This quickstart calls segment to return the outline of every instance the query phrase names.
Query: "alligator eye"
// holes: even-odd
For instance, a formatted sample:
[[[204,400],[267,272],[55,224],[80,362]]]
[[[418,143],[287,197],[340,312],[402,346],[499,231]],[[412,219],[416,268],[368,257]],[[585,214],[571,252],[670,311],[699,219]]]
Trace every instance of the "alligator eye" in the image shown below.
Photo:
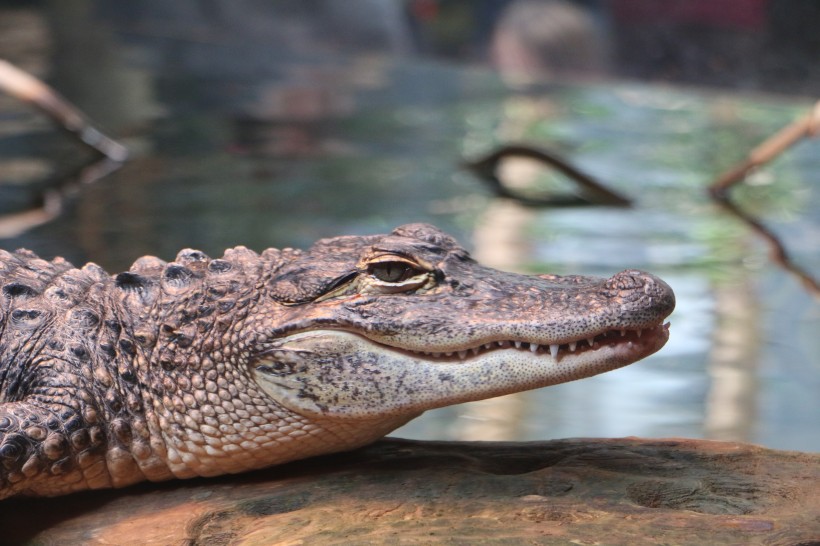
[[[397,261],[387,261],[371,264],[368,268],[368,273],[376,279],[383,282],[390,283],[399,283],[405,281],[426,272],[416,268],[405,262]]]

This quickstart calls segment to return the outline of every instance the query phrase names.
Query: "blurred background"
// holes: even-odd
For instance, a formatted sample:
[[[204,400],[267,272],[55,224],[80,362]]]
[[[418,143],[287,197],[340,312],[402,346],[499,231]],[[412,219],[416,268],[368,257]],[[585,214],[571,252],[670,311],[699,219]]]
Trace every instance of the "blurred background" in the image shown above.
[[[78,265],[91,260],[116,273],[145,253],[171,260],[179,249],[192,246],[217,257],[228,247],[306,246],[324,235],[381,233],[405,222],[429,221],[457,236],[481,262],[515,271],[609,275],[626,268],[647,269],[669,281],[678,296],[670,343],[658,354],[631,367],[575,383],[429,412],[393,435],[423,439],[524,440],[587,436],[680,436],[749,441],[780,449],[820,451],[820,304],[804,284],[769,259],[767,244],[749,226],[709,200],[705,187],[775,131],[806,113],[820,96],[820,3],[813,0],[301,0],[143,0],[0,1],[0,57],[43,79],[129,148],[132,158],[121,168],[88,185],[75,183],[93,154],[29,106],[0,93],[0,248],[30,248],[46,258],[61,255]],[[806,139],[757,172],[733,193],[738,204],[780,237],[798,267],[820,275],[820,141]],[[633,201],[633,207],[534,208],[494,196],[487,185],[460,165],[513,141],[555,152]],[[535,162],[517,160],[499,166],[499,176],[513,188],[571,194],[574,185]],[[71,189],[59,213],[42,214],[43,195],[55,186]]]

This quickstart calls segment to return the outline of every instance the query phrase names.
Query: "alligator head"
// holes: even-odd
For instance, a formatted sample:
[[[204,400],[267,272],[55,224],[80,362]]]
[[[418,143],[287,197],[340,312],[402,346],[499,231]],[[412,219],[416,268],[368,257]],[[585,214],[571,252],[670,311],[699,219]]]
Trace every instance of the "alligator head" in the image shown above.
[[[478,265],[452,238],[425,224],[402,226],[386,236],[337,238],[322,241],[275,273],[269,282],[270,298],[281,306],[277,328],[259,330],[260,349],[249,362],[255,379],[272,398],[298,414],[339,419],[383,418],[390,415],[411,418],[428,409],[580,379],[630,364],[659,350],[668,338],[668,325],[662,323],[674,308],[674,295],[666,283],[649,274],[629,269],[608,279],[575,276],[523,275],[501,272]]]

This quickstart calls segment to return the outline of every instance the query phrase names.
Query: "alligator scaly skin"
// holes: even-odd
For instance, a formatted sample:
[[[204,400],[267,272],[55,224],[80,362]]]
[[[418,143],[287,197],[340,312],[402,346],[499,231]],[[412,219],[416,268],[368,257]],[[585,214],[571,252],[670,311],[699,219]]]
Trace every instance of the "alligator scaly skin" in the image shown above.
[[[626,365],[660,349],[669,334],[661,322],[674,308],[674,297],[667,284],[648,274],[628,270],[609,279],[518,275],[478,266],[454,240],[431,226],[413,223],[386,235],[324,239],[306,251],[269,249],[260,254],[238,246],[215,260],[196,250],[182,250],[171,264],[151,256],[138,259],[128,271],[111,276],[93,263],[77,269],[60,257],[48,262],[27,251],[0,252],[0,499],[17,494],[54,496],[80,490],[124,486],[137,482],[235,473],[314,455],[351,449],[373,441],[430,408],[563,382]]]

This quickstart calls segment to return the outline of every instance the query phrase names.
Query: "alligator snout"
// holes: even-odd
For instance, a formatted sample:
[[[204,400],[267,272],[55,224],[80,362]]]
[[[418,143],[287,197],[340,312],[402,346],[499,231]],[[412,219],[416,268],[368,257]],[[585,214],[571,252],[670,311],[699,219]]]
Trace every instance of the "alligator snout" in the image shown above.
[[[645,301],[651,304],[655,311],[664,316],[671,314],[675,306],[675,298],[674,293],[668,284],[656,276],[639,270],[629,269],[616,274],[605,282],[605,294],[611,298],[620,298],[629,302],[638,300]]]

